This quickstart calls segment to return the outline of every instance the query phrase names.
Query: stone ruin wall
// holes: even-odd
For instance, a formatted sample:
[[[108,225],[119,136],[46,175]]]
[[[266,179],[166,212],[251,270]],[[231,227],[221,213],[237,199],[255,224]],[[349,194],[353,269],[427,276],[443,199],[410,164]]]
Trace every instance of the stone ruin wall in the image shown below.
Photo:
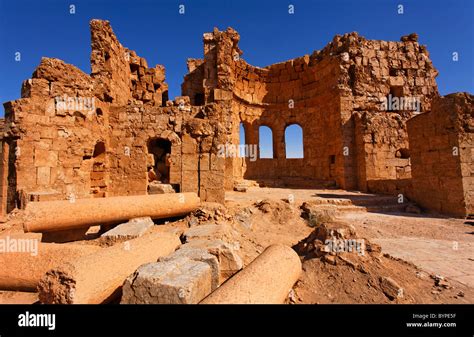
[[[425,46],[419,45],[416,34],[407,36],[402,37],[402,41],[396,42],[361,40],[362,47],[349,48],[351,63],[344,66],[347,70],[350,90],[345,90],[342,100],[347,121],[352,111],[354,123],[347,123],[346,127],[348,142],[351,134],[355,135],[356,166],[357,190],[385,193],[409,193],[411,173],[410,160],[410,148],[406,126],[406,122],[418,113],[409,110],[391,111],[383,110],[380,101],[380,97],[394,96],[413,97],[418,98],[420,102],[420,114],[431,110],[431,100],[439,95],[435,79],[438,73],[432,64]],[[356,128],[354,133],[350,128]]]
[[[403,186],[410,177],[409,157],[409,148],[406,121],[415,115],[415,112],[407,110],[389,111],[383,108],[381,99],[389,95],[415,97],[421,101],[421,112],[429,111],[431,99],[439,94],[435,80],[437,73],[430,60],[426,47],[418,45],[416,34],[403,37],[400,42],[367,40],[356,33],[352,33],[341,36],[336,36],[330,44],[320,52],[320,57],[335,57],[339,60],[340,74],[338,86],[338,97],[340,104],[340,118],[338,126],[341,139],[341,148],[336,154],[336,167],[339,171],[338,185],[344,188],[375,192],[394,193],[399,186]],[[327,162],[330,158],[321,158]],[[393,188],[393,181],[397,187]]]
[[[411,153],[413,189],[411,197],[423,207],[445,214],[462,217],[474,213],[474,96],[464,93],[457,93],[433,100],[431,112],[417,116],[408,122],[408,130],[412,149]]]
[[[384,193],[403,193],[414,198],[413,185],[417,183],[410,160],[412,151],[427,151],[416,140],[408,142],[407,121],[418,114],[410,110],[388,111],[382,108],[381,99],[389,94],[417,97],[421,102],[421,112],[431,111],[431,101],[438,96],[435,79],[437,75],[425,47],[418,44],[416,35],[404,36],[400,42],[367,40],[356,33],[337,36],[323,49],[312,54],[262,68],[251,66],[240,57],[239,34],[232,29],[204,34],[204,59],[188,59],[188,72],[182,85],[182,95],[169,102],[163,65],[149,68],[145,60],[119,43],[107,21],[93,20],[91,24],[92,54],[90,75],[57,59],[44,58],[30,80],[23,82],[21,99],[5,103],[6,114],[0,166],[3,214],[29,201],[126,195],[147,193],[150,142],[159,139],[170,143],[170,166],[169,183],[182,192],[197,191],[203,201],[224,202],[224,193],[243,179],[257,180],[268,185],[302,187],[335,185],[341,188]],[[272,129],[274,158],[253,161],[243,158],[223,158],[218,155],[218,146],[226,144],[239,144],[239,123],[245,125],[245,144],[259,144],[259,126],[265,125]],[[298,124],[303,130],[304,159],[286,159],[284,129],[291,124]],[[71,97],[95,97],[95,109],[86,113],[72,109],[58,111],[54,99],[64,95]],[[472,182],[469,174],[462,177],[466,202],[472,204]],[[472,157],[461,162],[463,175],[472,165]]]
[[[267,126],[272,130],[273,142],[273,159],[261,159],[254,162],[246,160],[247,169],[243,177],[266,180],[276,180],[278,184],[288,184],[294,186],[309,186],[312,182],[316,185],[321,181],[328,181],[337,179],[337,169],[332,170],[323,163],[322,159],[338,152],[340,148],[340,138],[337,133],[339,118],[338,92],[336,88],[338,76],[338,63],[330,59],[316,62],[308,56],[260,69],[250,66],[242,60],[235,64],[236,82],[234,93],[236,97],[235,111],[244,125],[246,138],[252,144],[259,144],[259,126]],[[286,159],[285,128],[293,124],[299,125],[303,131],[303,158]]]
[[[339,65],[334,59],[324,59],[316,62],[313,57],[307,56],[261,68],[252,66],[239,57],[242,53],[237,45],[240,37],[233,29],[222,32],[215,31],[205,36],[204,43],[209,46],[205,50],[214,50],[215,54],[200,60],[191,60],[193,72],[185,78],[182,93],[191,97],[205,95],[206,100],[212,99],[220,101],[230,102],[232,113],[232,143],[239,145],[239,127],[242,122],[245,130],[246,144],[259,144],[259,126],[267,126],[271,128],[273,137],[273,159],[262,158],[256,161],[236,158],[226,167],[233,167],[227,173],[236,181],[244,179],[253,179],[281,185],[287,183],[307,186],[313,181],[330,180],[336,176],[336,170],[332,170],[319,159],[329,157],[329,153],[335,153],[342,147],[335,131],[338,127],[339,103],[337,96],[337,84]],[[303,128],[303,135],[320,135],[320,137],[303,137],[304,159],[286,159],[284,137],[285,128],[292,124],[296,124]],[[209,89],[206,73],[219,78],[210,81],[211,85],[216,85],[213,91]],[[289,100],[293,100],[295,107],[289,108]],[[217,71],[208,65],[216,64]],[[232,184],[227,184],[228,189]]]
[[[438,95],[435,79],[437,75],[425,47],[419,45],[415,35],[403,37],[401,42],[367,40],[355,33],[338,36],[322,50],[306,56],[262,68],[251,66],[240,57],[241,51],[237,46],[240,36],[230,28],[224,32],[215,31],[204,36],[205,56],[203,60],[190,59],[190,73],[183,84],[183,94],[190,96],[192,102],[215,99],[232,101],[233,144],[239,144],[239,122],[244,123],[246,144],[259,144],[259,126],[268,126],[272,130],[273,142],[273,159],[261,159],[255,162],[240,159],[234,160],[232,174],[235,179],[275,180],[279,186],[285,184],[309,186],[312,180],[316,185],[322,182],[334,181],[341,188],[368,190],[391,193],[409,185],[410,171],[408,138],[405,122],[416,114],[412,111],[384,111],[381,106],[381,98],[390,94],[417,97],[421,103],[421,112],[429,111],[431,99]],[[303,128],[304,159],[286,159],[284,130],[290,124],[296,124]]]
[[[2,179],[2,207],[9,211],[30,201],[142,194],[147,193],[147,177],[148,143],[157,137],[171,142],[170,182],[182,191],[200,192],[202,200],[223,201],[222,184],[218,181],[224,179],[222,160],[213,160],[211,165],[211,149],[222,134],[217,118],[195,120],[195,116],[205,113],[205,107],[192,107],[186,97],[178,97],[174,102],[168,100],[163,66],[148,68],[145,60],[121,45],[116,38],[108,22],[94,19],[91,23],[92,48],[91,61],[92,72],[89,76],[77,68],[58,59],[44,58],[30,80],[23,82],[21,99],[5,103],[5,125],[3,139],[3,161],[0,169],[6,179]],[[56,99],[66,97],[82,97],[94,99],[94,108],[86,111],[71,109],[57,109]],[[206,172],[199,176],[199,171]]]

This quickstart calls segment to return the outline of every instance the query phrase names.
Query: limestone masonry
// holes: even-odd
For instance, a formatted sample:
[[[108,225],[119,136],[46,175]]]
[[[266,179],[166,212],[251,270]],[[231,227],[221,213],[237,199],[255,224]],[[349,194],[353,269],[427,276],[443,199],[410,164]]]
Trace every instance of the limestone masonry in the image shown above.
[[[246,63],[238,46],[240,36],[233,28],[203,34],[204,59],[189,59],[181,96],[169,101],[164,66],[149,67],[145,59],[120,44],[108,21],[92,20],[90,24],[92,45],[90,75],[55,58],[43,58],[31,78],[23,82],[20,99],[4,103],[6,119],[2,120],[1,203],[1,216],[17,208],[24,208],[28,202],[166,193],[161,184],[168,184],[177,192],[196,192],[203,201],[224,202],[225,190],[231,190],[247,179],[269,186],[302,187],[331,187],[368,192],[402,195],[426,209],[461,217],[474,213],[474,121],[473,96],[464,92],[440,97],[435,79],[438,73],[431,61],[426,47],[418,43],[416,33],[402,37],[400,42],[368,40],[354,32],[336,37],[323,49],[295,59],[261,68]],[[271,127],[273,139],[273,158],[259,158],[255,161],[235,156],[219,156],[219,147],[228,144],[239,145],[239,129],[241,122],[245,130],[245,144],[259,144],[259,126]],[[304,158],[288,159],[285,152],[285,128],[294,123],[303,129]]]

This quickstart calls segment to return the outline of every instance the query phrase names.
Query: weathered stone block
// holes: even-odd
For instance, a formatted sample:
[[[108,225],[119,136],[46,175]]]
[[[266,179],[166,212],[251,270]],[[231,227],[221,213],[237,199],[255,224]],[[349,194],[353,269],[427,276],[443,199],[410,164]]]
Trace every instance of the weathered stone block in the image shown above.
[[[180,249],[186,249],[193,248],[204,249],[208,251],[212,255],[216,256],[219,263],[220,277],[220,284],[241,269],[243,268],[243,263],[241,258],[236,252],[239,248],[238,244],[232,245],[219,239],[213,240],[199,239],[197,240],[193,240],[181,246]],[[196,226],[195,228],[202,227],[200,226]]]
[[[169,184],[163,184],[156,181],[152,181],[148,186],[148,194],[157,194],[172,193],[176,193],[172,186]]]
[[[128,277],[123,286],[123,292],[121,303],[126,304],[197,304],[212,291],[212,272],[211,268],[207,263],[191,260],[185,256],[167,261],[151,263],[143,265],[137,269],[137,271]]]
[[[214,290],[219,286],[220,282],[220,267],[219,262],[216,256],[209,253],[207,249],[203,249],[198,247],[192,247],[188,245],[182,245],[177,251],[170,255],[159,259],[159,262],[164,261],[171,261],[175,259],[179,259],[184,257],[194,261],[204,262],[208,264],[211,268],[212,272],[212,290]]]
[[[37,185],[49,185],[50,183],[51,172],[51,168],[49,167],[37,167],[36,172],[36,181]]]
[[[57,152],[44,149],[37,149],[39,148],[35,149],[35,157],[34,162],[36,167],[41,167],[39,166],[48,167],[56,167],[57,165],[58,158],[58,154]]]
[[[150,217],[146,217],[142,218],[138,218],[132,219],[125,223],[119,225],[101,235],[101,240],[110,243],[136,238],[141,236],[144,234],[154,226],[154,223]]]
[[[392,300],[403,297],[403,288],[400,287],[394,280],[389,277],[381,277],[380,280],[380,285],[382,290],[388,298]]]

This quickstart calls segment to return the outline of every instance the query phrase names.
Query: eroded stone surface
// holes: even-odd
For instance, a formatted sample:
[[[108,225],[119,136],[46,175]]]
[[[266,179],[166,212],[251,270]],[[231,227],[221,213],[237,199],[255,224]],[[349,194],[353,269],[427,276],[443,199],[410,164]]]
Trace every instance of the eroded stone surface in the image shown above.
[[[143,218],[136,218],[132,219],[125,223],[119,225],[101,235],[101,239],[106,242],[113,242],[127,240],[139,237],[144,234],[154,226],[154,223],[150,217],[145,217]]]
[[[166,261],[151,263],[142,266],[126,280],[123,286],[123,293],[121,303],[128,304],[138,304],[142,303],[153,304],[196,304],[211,292],[211,285],[212,273],[211,268],[208,263],[192,260],[184,256]]]
[[[219,286],[220,282],[220,262],[216,256],[209,253],[208,250],[197,247],[192,247],[188,245],[182,245],[177,251],[170,255],[166,257],[160,259],[159,261],[171,261],[176,259],[187,258],[190,260],[195,261],[207,263],[211,267],[212,273],[212,290],[214,290]]]
[[[181,246],[180,249],[197,248],[207,250],[211,254],[217,257],[219,263],[220,277],[220,284],[241,269],[243,268],[243,263],[241,258],[237,252],[239,248],[238,244],[232,245],[227,242],[217,239],[212,240],[202,239],[195,239]]]
[[[443,194],[442,200],[450,200],[471,206],[473,190],[470,153],[473,138],[472,95],[460,94],[463,99],[435,99],[439,94],[435,79],[438,73],[431,62],[426,46],[420,45],[416,34],[404,35],[400,41],[369,40],[354,32],[336,36],[326,47],[311,54],[261,68],[250,65],[243,58],[239,47],[240,35],[232,28],[205,33],[203,59],[188,59],[188,72],[182,85],[182,95],[170,102],[163,65],[149,66],[145,59],[120,44],[108,21],[91,20],[91,74],[86,74],[74,66],[53,58],[43,58],[31,78],[23,82],[20,99],[5,103],[5,118],[2,122],[1,201],[0,216],[30,201],[114,196],[153,193],[156,184],[170,184],[181,192],[198,192],[202,201],[223,202],[226,190],[231,190],[244,180],[254,180],[263,185],[293,187],[336,186],[345,189],[394,194],[417,198],[426,208],[462,216],[473,212],[471,208],[439,207],[440,200],[425,201],[421,196]],[[286,126],[298,124],[303,130],[304,158],[287,160],[285,138]],[[259,126],[271,127],[273,138],[273,158],[260,160],[254,146],[259,144]],[[449,180],[442,183],[433,181],[442,173],[416,164],[417,158],[434,159],[434,152],[450,173]],[[452,131],[441,117],[435,126],[420,120],[443,114],[436,111],[449,111],[462,116],[462,126]],[[241,122],[245,130],[246,158],[237,157]],[[455,146],[462,150],[458,160],[452,160],[446,149]],[[422,139],[435,137],[428,147],[416,138],[421,134]],[[428,185],[419,182],[426,172],[430,174]],[[414,133],[407,133],[408,120],[413,120]]]

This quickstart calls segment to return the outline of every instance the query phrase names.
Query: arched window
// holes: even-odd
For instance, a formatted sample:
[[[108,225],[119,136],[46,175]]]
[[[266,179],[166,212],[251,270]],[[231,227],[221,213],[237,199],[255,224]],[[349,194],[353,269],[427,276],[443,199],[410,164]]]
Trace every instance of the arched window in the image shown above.
[[[267,126],[260,126],[259,129],[259,151],[260,155],[259,158],[273,158],[273,142],[272,129]]]
[[[245,152],[246,136],[244,123],[241,122],[239,126],[239,156],[241,157],[245,157],[246,153]]]
[[[286,157],[287,158],[304,158],[303,141],[303,130],[298,124],[293,124],[286,127],[285,132]]]

